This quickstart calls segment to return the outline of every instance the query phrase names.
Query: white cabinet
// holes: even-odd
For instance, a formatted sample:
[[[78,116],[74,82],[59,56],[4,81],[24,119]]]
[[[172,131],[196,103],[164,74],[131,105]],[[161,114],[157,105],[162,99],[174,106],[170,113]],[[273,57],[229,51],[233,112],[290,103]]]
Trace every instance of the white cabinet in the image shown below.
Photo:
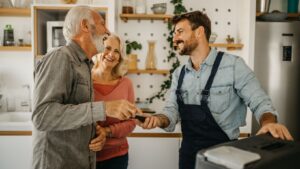
[[[0,168],[3,169],[31,169],[32,153],[32,137],[30,136],[0,136]]]
[[[180,146],[180,138],[170,138],[150,137],[128,137],[129,147],[129,164],[128,169],[178,169],[179,148]]]

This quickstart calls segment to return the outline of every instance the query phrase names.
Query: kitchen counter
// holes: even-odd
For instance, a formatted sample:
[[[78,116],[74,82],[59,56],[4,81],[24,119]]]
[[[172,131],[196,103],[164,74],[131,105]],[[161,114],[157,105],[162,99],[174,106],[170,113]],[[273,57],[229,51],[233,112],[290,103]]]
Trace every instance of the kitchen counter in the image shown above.
[[[15,113],[18,118],[15,117],[15,119],[20,120],[20,114],[22,115],[21,121],[4,121],[7,119],[1,120],[0,118],[0,136],[28,136],[32,135],[32,131],[33,125],[31,121],[30,122],[31,116],[29,113],[25,113],[27,117],[23,117],[24,116],[24,112],[20,113],[20,111],[19,113]],[[143,137],[172,138],[182,138],[180,124],[177,124],[174,132],[167,132],[160,128],[150,129],[151,130],[146,130],[138,126],[136,126],[136,127],[132,133],[127,136],[130,137]],[[240,136],[241,138],[245,137],[249,137],[251,135],[248,133],[241,133]],[[7,120],[9,120],[8,117]]]
[[[1,122],[0,125],[0,136],[3,135],[21,136],[32,135],[32,131],[33,125],[31,121],[26,121],[28,122]],[[150,129],[152,130],[146,130],[138,126],[136,126],[136,128],[134,130],[128,137],[172,137],[170,138],[177,137],[181,137],[181,131],[179,123],[176,127],[174,132],[169,133],[160,128]]]
[[[158,128],[153,129],[149,130],[142,129],[141,127],[137,126],[136,127],[134,131],[130,134],[129,133],[128,137],[154,137],[173,138],[181,138],[181,131],[179,123],[176,127],[174,132],[167,132],[162,129]],[[32,135],[32,123],[30,122],[26,124],[9,124],[6,126],[2,126],[4,125],[0,124],[0,136],[27,136]],[[249,137],[251,135],[248,133],[241,133],[240,135],[240,139],[241,138]]]

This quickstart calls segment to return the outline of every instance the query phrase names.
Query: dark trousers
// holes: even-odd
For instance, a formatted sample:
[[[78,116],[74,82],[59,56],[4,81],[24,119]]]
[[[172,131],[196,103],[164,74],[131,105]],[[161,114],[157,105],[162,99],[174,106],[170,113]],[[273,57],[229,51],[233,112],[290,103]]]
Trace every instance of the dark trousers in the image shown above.
[[[127,169],[128,163],[128,154],[124,154],[126,155],[121,156],[106,160],[102,161],[98,161],[96,164],[96,169]]]

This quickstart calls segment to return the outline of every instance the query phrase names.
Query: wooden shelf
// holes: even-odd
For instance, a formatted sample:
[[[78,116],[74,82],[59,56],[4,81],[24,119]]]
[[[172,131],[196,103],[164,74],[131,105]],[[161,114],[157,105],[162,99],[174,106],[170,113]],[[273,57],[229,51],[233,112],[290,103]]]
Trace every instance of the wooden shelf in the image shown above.
[[[172,18],[172,15],[156,14],[120,14],[120,18],[125,22],[127,22],[129,20],[164,20],[164,22],[168,22],[168,20]]]
[[[213,43],[208,45],[211,47],[216,47],[223,48],[227,48],[227,50],[233,50],[242,49],[244,45],[242,44],[233,44],[219,43]]]
[[[295,18],[300,17],[300,13],[288,13],[288,18]],[[256,13],[256,15],[257,17],[262,15],[263,14],[265,13]]]
[[[0,51],[31,51],[31,46],[0,46]]]
[[[288,13],[288,17],[292,18],[296,17],[300,17],[300,13]]]
[[[27,17],[31,16],[31,13],[30,8],[0,8],[0,16],[20,16]]]
[[[160,74],[165,75],[169,74],[169,70],[142,70],[136,69],[138,70],[128,70],[128,74]]]

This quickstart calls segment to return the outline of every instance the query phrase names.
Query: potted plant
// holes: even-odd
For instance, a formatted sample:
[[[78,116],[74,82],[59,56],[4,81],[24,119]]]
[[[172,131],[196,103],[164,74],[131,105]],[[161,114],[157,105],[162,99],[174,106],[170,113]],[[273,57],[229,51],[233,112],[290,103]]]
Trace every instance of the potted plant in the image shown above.
[[[142,45],[136,41],[131,41],[127,40],[125,41],[126,45],[126,53],[128,57],[128,69],[131,70],[136,70],[137,68],[137,54],[131,54],[132,50],[140,50],[142,49]]]

